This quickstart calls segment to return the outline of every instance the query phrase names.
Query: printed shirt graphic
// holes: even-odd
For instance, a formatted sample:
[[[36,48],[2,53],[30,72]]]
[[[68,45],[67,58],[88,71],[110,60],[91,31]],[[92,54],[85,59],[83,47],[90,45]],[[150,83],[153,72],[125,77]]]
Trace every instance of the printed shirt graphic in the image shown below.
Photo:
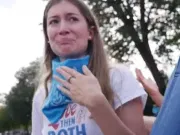
[[[69,104],[61,119],[55,124],[51,124],[44,116],[44,122],[43,135],[90,135],[90,132],[88,134],[88,131],[93,131],[89,128],[91,127],[90,125],[92,124],[94,128],[95,129],[93,129],[97,135],[102,134],[98,126],[94,126],[95,122],[90,117],[90,113],[86,107],[80,106],[81,105],[74,103],[70,103],[72,104]]]

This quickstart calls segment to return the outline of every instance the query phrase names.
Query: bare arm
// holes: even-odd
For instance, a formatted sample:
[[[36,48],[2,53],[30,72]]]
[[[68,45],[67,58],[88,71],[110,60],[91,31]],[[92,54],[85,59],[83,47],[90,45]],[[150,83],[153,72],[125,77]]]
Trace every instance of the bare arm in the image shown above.
[[[91,113],[91,114],[93,118],[100,127],[104,135],[135,135],[119,118],[116,114],[112,107],[111,107],[109,103],[103,95],[101,97],[95,98],[97,99],[94,104],[90,105],[88,108]]]
[[[159,93],[157,93],[153,95],[150,95],[152,99],[158,107],[161,107],[163,100],[164,97]]]
[[[156,104],[156,105],[160,107],[161,106],[163,101],[163,97],[159,91],[159,89],[156,83],[151,80],[150,78],[146,79],[142,73],[141,70],[137,69],[136,68],[136,72],[137,80],[142,84],[144,88],[150,96],[152,99]]]
[[[133,100],[126,103],[122,106],[117,109],[116,112],[119,117],[119,119],[121,119],[126,126],[130,128],[131,131],[137,135],[148,135],[148,131],[145,126],[143,118],[143,105],[140,98],[137,98]]]
[[[155,117],[151,116],[145,116],[143,117],[146,129],[150,132],[151,132],[152,127],[156,119]]]

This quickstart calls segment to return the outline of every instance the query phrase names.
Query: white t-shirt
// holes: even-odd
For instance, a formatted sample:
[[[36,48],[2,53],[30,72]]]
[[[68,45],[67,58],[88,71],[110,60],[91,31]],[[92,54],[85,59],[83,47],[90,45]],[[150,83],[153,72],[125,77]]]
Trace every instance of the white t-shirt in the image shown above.
[[[69,104],[64,114],[57,124],[51,124],[48,120],[43,114],[41,110],[42,109],[43,101],[45,97],[45,90],[41,89],[40,89],[34,94],[32,113],[32,135],[103,135],[99,127],[94,120],[89,117],[90,113],[87,108],[76,103]],[[111,69],[110,72],[110,83],[113,90],[115,94],[114,101],[114,106],[113,106],[115,110],[119,107],[128,102],[138,97],[141,97],[143,104],[145,105],[147,97],[147,95],[143,88],[139,85],[137,80],[134,77],[127,67],[126,67],[122,65],[118,65],[118,66]]]

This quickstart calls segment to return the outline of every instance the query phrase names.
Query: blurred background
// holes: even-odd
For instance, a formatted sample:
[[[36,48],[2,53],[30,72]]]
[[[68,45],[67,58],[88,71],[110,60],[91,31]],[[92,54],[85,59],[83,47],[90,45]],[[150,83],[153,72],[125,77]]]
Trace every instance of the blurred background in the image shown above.
[[[92,0],[84,0],[92,9],[99,20],[101,33],[106,45],[105,48],[111,61],[127,64],[134,75],[135,75],[135,68],[140,68],[147,78],[150,77],[156,82],[159,87],[162,94],[164,94],[168,79],[174,68],[175,64],[178,60],[180,52],[180,0],[108,0],[104,1]],[[46,0],[0,0],[0,63],[0,82],[1,86],[0,93],[0,135],[29,135],[31,131],[31,111],[32,99],[37,81],[35,77],[40,67],[40,61],[43,55],[43,50],[44,42],[42,30],[42,25],[43,11],[47,2]],[[152,107],[154,104],[149,97],[144,111],[144,115],[153,116]]]

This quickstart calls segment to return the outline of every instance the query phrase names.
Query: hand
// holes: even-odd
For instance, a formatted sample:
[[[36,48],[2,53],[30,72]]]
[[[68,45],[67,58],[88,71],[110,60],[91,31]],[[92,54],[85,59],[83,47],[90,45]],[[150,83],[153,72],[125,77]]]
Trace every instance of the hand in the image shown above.
[[[152,81],[153,80],[149,78],[147,79],[145,78],[142,73],[141,70],[137,69],[135,70],[136,72],[137,80],[141,83],[146,91],[147,91],[150,96],[152,96],[156,95],[160,93],[159,90],[159,89],[156,83]]]
[[[67,80],[62,79],[57,76],[54,76],[55,79],[63,85],[57,87],[74,101],[82,105],[85,105],[86,107],[95,105],[97,100],[98,99],[102,96],[104,96],[101,89],[100,85],[97,79],[86,66],[83,66],[83,74],[80,73],[75,70],[64,66],[65,67],[58,68],[57,71],[59,73]]]

